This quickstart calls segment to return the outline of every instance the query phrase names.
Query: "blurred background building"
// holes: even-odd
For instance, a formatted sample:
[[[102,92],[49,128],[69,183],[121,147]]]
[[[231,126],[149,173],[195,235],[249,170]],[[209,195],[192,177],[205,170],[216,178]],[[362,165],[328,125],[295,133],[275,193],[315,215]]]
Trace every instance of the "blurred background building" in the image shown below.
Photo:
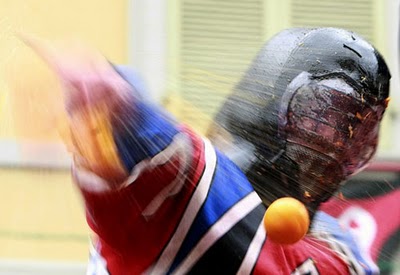
[[[62,117],[62,108],[58,83],[54,76],[42,62],[14,36],[16,32],[26,32],[49,40],[72,39],[82,40],[100,49],[114,64],[130,64],[138,70],[146,82],[151,97],[166,107],[180,119],[204,133],[215,112],[245,70],[263,42],[279,31],[288,27],[323,26],[341,27],[355,31],[374,44],[388,61],[392,75],[392,100],[383,126],[379,158],[400,159],[400,121],[399,112],[400,96],[399,89],[398,46],[399,0],[336,0],[332,1],[292,0],[90,0],[83,1],[19,0],[0,0],[0,186],[0,274],[5,270],[36,270],[37,274],[62,274],[57,269],[63,270],[69,274],[82,274],[88,254],[89,232],[85,222],[82,204],[69,176],[69,160],[57,132],[57,120]]]

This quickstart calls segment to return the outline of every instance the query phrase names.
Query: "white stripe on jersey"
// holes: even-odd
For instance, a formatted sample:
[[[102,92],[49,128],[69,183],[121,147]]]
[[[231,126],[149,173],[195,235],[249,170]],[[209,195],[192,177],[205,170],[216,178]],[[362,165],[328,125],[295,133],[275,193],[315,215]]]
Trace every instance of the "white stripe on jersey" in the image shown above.
[[[205,168],[204,172],[183,216],[175,232],[158,260],[149,272],[151,274],[163,274],[168,270],[177,254],[193,222],[196,216],[207,197],[208,191],[210,187],[213,177],[216,165],[216,153],[212,145],[208,139],[204,139],[205,153]]]
[[[175,179],[161,190],[145,208],[142,213],[143,217],[148,217],[154,214],[168,197],[172,196],[178,193],[182,188],[186,179],[188,169],[190,168],[190,157],[192,153],[191,141],[185,133],[178,133],[173,139],[171,143],[162,151],[153,157],[144,160],[135,165],[127,179],[117,188],[121,189],[125,188],[136,181],[136,180],[144,171],[153,169],[157,167],[165,164],[175,156],[179,156],[179,170]],[[104,179],[89,171],[79,167],[73,167],[73,172],[77,182],[81,189],[96,193],[106,192],[111,190],[110,184]]]
[[[94,246],[92,242],[90,244],[90,256],[88,265],[86,273],[86,275],[109,275],[107,268],[106,260],[100,255]]]
[[[178,133],[174,138],[171,144],[164,150],[152,158],[149,164],[150,168],[165,164],[169,161],[175,156],[179,156],[179,170],[177,174],[175,179],[169,184],[162,189],[151,201],[142,212],[143,217],[148,217],[152,215],[160,208],[163,203],[167,198],[176,194],[180,192],[183,187],[186,180],[187,174],[191,164],[189,158],[192,154],[192,150],[191,142],[188,136],[183,133]]]
[[[239,269],[237,273],[239,275],[251,274],[251,272],[253,269],[256,263],[263,245],[266,238],[266,234],[267,234],[265,229],[263,220],[262,220],[259,226],[255,236],[252,241],[245,256]]]
[[[207,232],[196,245],[187,256],[183,262],[178,266],[174,274],[186,274],[193,266],[204,254],[213,244],[223,236],[236,224],[246,216],[259,205],[260,205],[261,201],[257,194],[253,191],[248,195],[237,203],[224,214]]]

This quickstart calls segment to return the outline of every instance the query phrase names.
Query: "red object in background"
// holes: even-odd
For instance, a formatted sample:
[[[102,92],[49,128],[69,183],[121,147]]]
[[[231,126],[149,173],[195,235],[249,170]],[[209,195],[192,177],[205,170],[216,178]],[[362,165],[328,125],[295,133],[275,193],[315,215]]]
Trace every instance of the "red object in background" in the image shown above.
[[[381,270],[381,274],[386,274],[391,272],[395,266],[396,262],[395,258],[399,251],[400,247],[400,162],[374,162],[364,171],[350,179],[342,188],[341,195],[331,199],[322,206],[322,210],[337,218],[342,226],[351,231],[365,258],[377,264]]]

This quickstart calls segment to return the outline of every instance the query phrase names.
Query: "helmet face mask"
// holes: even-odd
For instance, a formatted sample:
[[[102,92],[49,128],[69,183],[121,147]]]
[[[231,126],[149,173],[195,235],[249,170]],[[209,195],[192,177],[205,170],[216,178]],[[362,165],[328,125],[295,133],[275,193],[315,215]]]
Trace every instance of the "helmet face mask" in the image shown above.
[[[385,103],[375,98],[363,98],[364,91],[358,90],[347,82],[345,77],[329,76],[314,78],[311,74],[303,72],[291,82],[282,98],[279,116],[279,136],[286,141],[284,150],[286,156],[299,166],[299,173],[300,191],[305,201],[323,201],[330,197],[337,189],[340,182],[363,168],[375,153],[378,141],[379,124],[385,109]]]
[[[253,148],[251,153],[242,154],[242,158],[246,158],[246,166],[237,165],[245,172],[253,186],[266,205],[280,197],[291,196],[304,201],[312,211],[335,193],[342,182],[365,166],[375,153],[378,141],[380,123],[388,102],[390,73],[384,60],[372,45],[352,32],[334,28],[321,28],[315,29],[296,28],[283,31],[267,42],[256,56],[249,68],[217,114],[216,124],[234,138],[236,152],[242,140],[252,145],[245,148]]]

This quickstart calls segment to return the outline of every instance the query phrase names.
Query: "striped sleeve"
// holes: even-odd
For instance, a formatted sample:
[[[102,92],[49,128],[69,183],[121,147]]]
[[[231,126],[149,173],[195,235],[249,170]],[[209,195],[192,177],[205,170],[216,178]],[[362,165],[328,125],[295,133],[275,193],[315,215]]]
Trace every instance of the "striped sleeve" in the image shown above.
[[[241,171],[221,154],[215,151],[212,145],[206,139],[205,146],[206,168],[196,190],[193,195],[176,230],[158,259],[149,271],[150,274],[170,273],[177,274],[185,274],[189,272],[196,274],[204,274],[211,271],[216,272],[216,268],[222,272],[235,273],[241,270],[250,270],[258,258],[258,251],[261,247],[258,242],[262,243],[265,236],[264,232],[259,229],[265,208]]]

